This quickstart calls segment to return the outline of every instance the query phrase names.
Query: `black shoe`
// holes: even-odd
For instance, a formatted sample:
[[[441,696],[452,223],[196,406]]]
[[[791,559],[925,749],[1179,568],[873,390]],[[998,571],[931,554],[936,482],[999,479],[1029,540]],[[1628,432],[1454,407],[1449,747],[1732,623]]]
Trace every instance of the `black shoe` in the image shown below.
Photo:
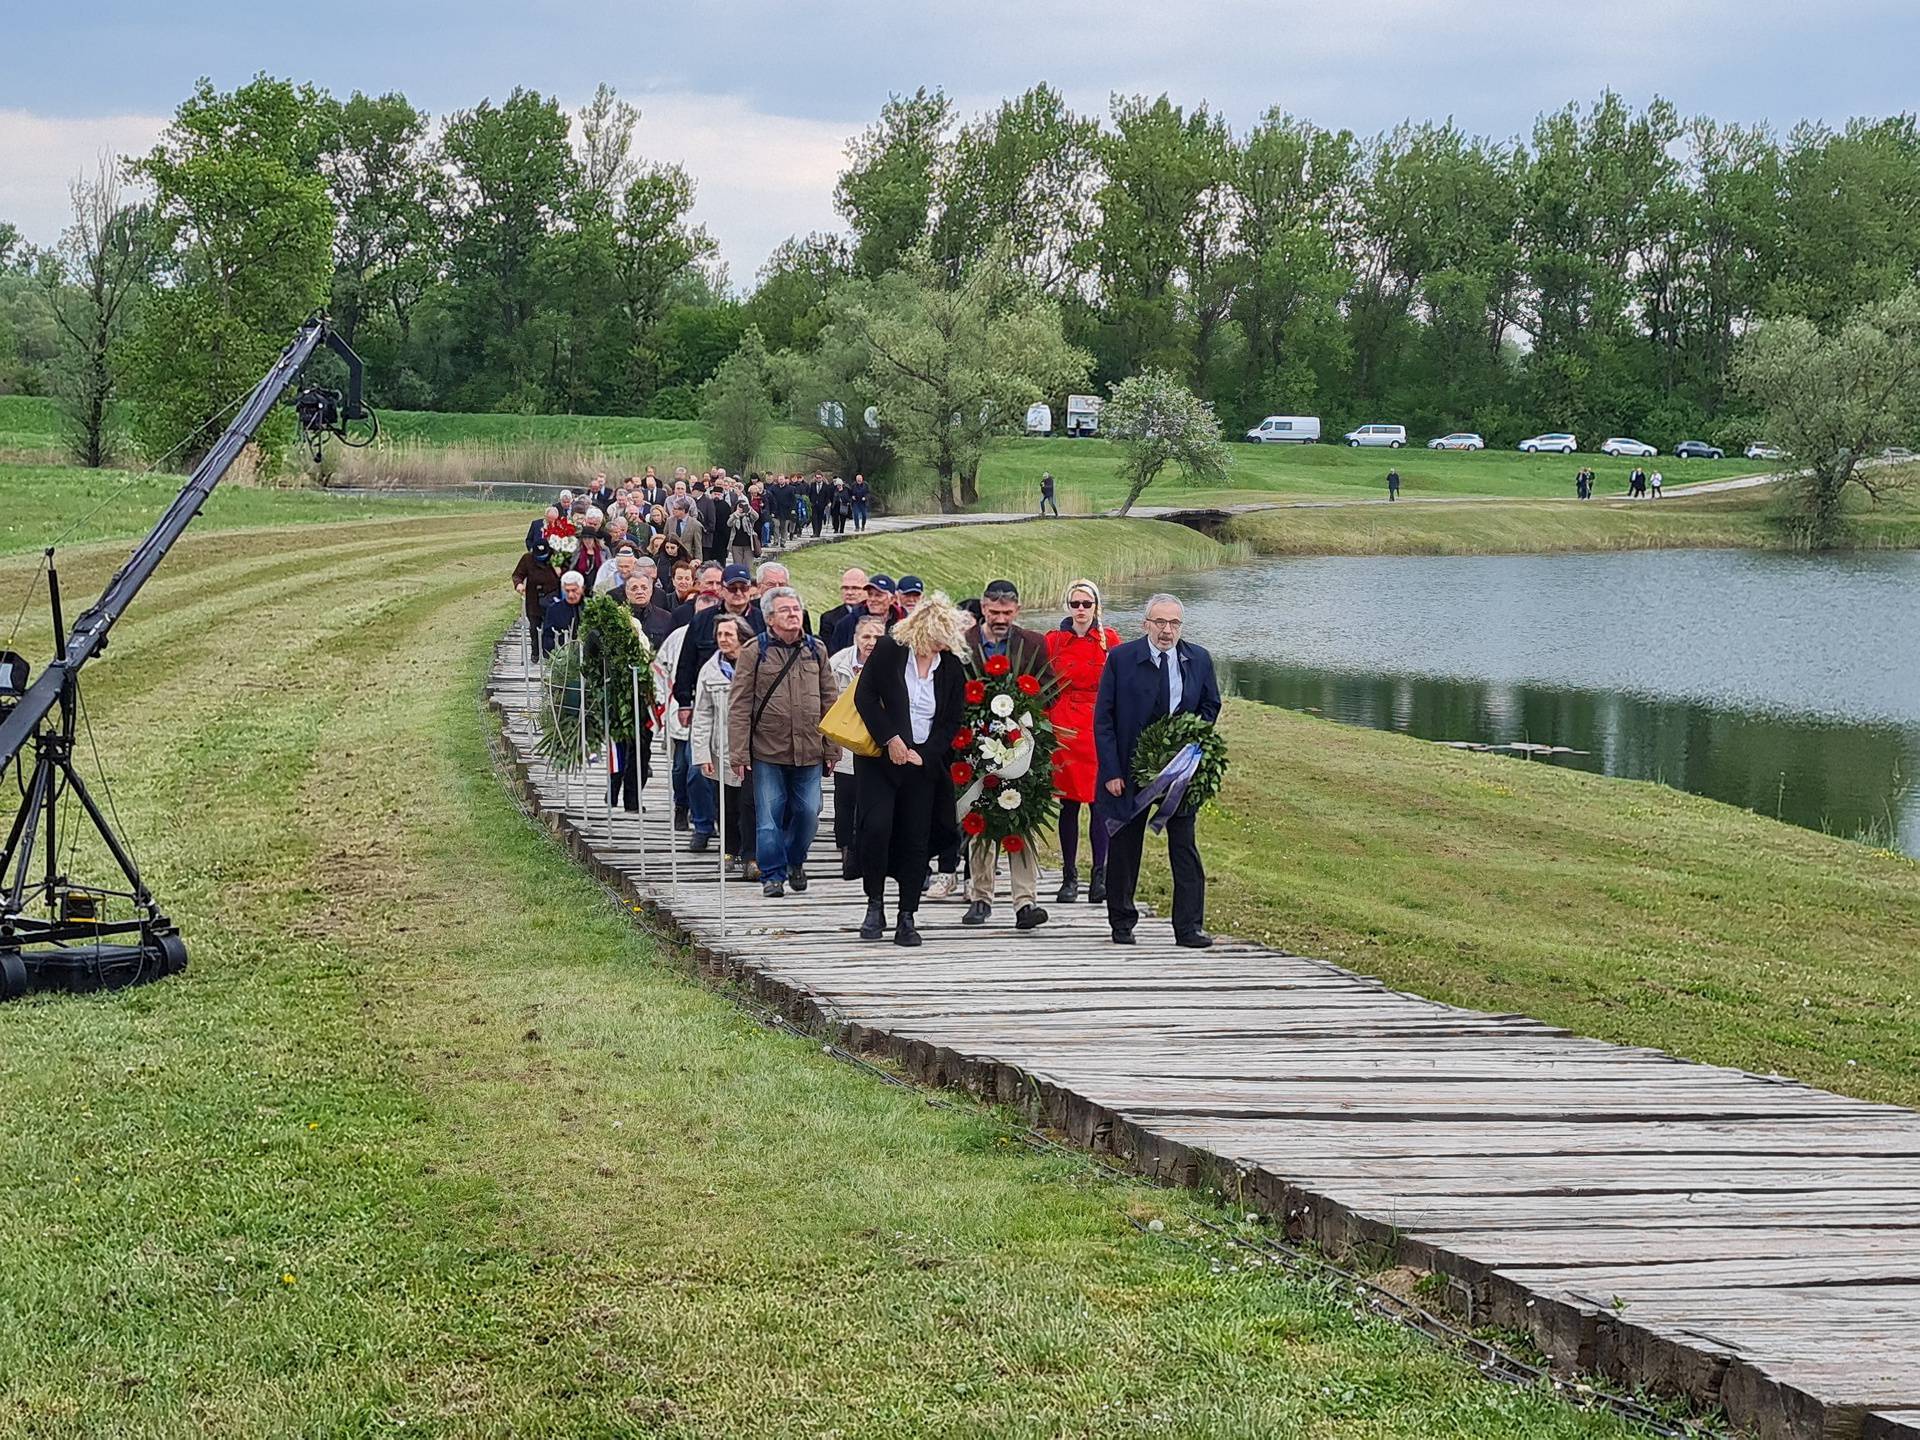
[[[690,814],[687,807],[675,807],[673,815],[672,829],[677,832],[685,832],[691,829]]]
[[[869,941],[879,939],[884,931],[886,923],[883,905],[879,902],[869,902],[865,917],[859,931],[860,938]]]
[[[781,880],[763,881],[762,888],[763,897],[770,898],[779,898],[785,896],[785,885]]]
[[[1175,944],[1183,948],[1201,949],[1210,948],[1214,943],[1214,937],[1208,933],[1197,931],[1186,935],[1176,937]]]
[[[915,927],[913,913],[904,911],[897,917],[893,940],[894,945],[905,947],[917,947],[923,944],[922,937]]]
[[[857,859],[850,850],[842,859],[841,870],[841,876],[844,881],[852,881],[861,877]]]
[[[1035,904],[1030,904],[1019,908],[1016,915],[1016,928],[1022,931],[1031,930],[1047,923],[1049,916],[1046,910]]]
[[[970,903],[966,912],[963,916],[961,923],[967,926],[977,926],[984,925],[992,912],[992,906],[986,902],[975,901]]]
[[[1137,944],[1134,932],[1114,930],[1111,934],[1112,944],[1131,946]]]
[[[687,846],[687,852],[692,853],[705,853],[710,849],[713,838],[711,834],[696,831],[692,835]]]
[[[1107,896],[1105,866],[1095,866],[1092,870],[1086,898],[1089,903],[1098,904],[1104,902]]]
[[[1056,893],[1056,903],[1066,904],[1076,902],[1079,896],[1080,888],[1077,874],[1068,873],[1063,880]]]
[[[809,882],[803,867],[795,866],[790,868],[787,878],[787,885],[795,893],[803,893],[807,890]]]

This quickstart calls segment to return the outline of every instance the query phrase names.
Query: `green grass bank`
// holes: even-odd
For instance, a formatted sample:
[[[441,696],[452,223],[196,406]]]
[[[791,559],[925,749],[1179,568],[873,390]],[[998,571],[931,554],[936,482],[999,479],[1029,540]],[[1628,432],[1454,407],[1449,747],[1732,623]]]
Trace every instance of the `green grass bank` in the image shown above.
[[[1096,1179],[1081,1161],[1026,1151],[985,1112],[938,1109],[769,1031],[697,983],[520,815],[490,768],[477,683],[514,602],[505,587],[522,524],[498,513],[442,517],[427,546],[415,521],[298,528],[298,554],[199,529],[168,559],[89,674],[91,719],[136,850],[192,945],[187,974],[141,991],[0,1007],[0,1076],[10,1103],[0,1142],[0,1431],[34,1437],[972,1435],[1015,1436],[1612,1437],[1632,1432],[1534,1394],[1498,1389],[1396,1328],[1356,1318],[1348,1298],[1185,1245],[1184,1197]],[[67,557],[72,592],[90,594],[122,556],[116,543]],[[32,574],[31,555],[0,561],[9,588]],[[1128,1220],[1160,1213],[1168,1233],[1142,1236]],[[37,616],[26,653],[47,646]]]

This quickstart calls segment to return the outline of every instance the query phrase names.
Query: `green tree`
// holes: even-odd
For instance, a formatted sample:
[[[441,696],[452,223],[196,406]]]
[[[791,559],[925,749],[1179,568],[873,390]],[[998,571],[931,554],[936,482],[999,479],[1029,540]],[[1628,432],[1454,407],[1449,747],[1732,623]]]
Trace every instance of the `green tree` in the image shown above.
[[[715,460],[734,474],[745,473],[753,466],[769,435],[774,417],[769,358],[758,330],[749,325],[738,348],[703,387],[701,416]]]
[[[137,300],[150,280],[153,261],[151,216],[145,208],[124,201],[116,165],[102,156],[93,177],[81,176],[70,187],[73,221],[40,271],[49,310],[59,331],[62,352],[53,385],[67,424],[69,449],[80,465],[101,468],[110,458],[109,420],[118,382],[118,350],[132,320]]]
[[[1867,302],[1889,299],[1920,276],[1920,118],[1907,114],[1881,120],[1855,119],[1838,133],[1805,123],[1791,133],[1783,160],[1778,228],[1782,263],[1767,306],[1771,314],[1806,316],[1817,325],[1830,328]]]
[[[352,345],[368,312],[386,312],[404,334],[410,310],[440,263],[440,243],[433,211],[443,200],[441,178],[427,154],[427,116],[396,92],[372,98],[359,91],[333,107],[332,142],[320,159],[335,214],[330,312],[341,335]]]
[[[897,461],[880,423],[875,402],[879,399],[868,373],[870,355],[863,341],[845,324],[825,326],[812,350],[785,349],[774,357],[775,388],[783,398],[788,415],[815,437],[816,464],[840,476],[864,475],[881,506],[888,506],[900,474]]]
[[[836,208],[854,229],[857,272],[872,277],[891,269],[926,234],[951,154],[952,106],[943,92],[921,88],[910,96],[891,95],[876,123],[848,143],[849,168],[841,175],[835,193]]]
[[[991,437],[1016,431],[1030,402],[1080,382],[1089,369],[1091,358],[1065,340],[1059,310],[1016,273],[1002,248],[967,270],[953,287],[923,245],[908,255],[900,268],[874,281],[853,280],[835,295],[835,330],[865,351],[867,384],[876,401],[885,438],[899,456],[931,472],[940,509],[949,513],[976,501],[980,457]]]
[[[817,343],[828,320],[828,300],[835,287],[853,274],[853,247],[842,235],[816,233],[783,241],[759,272],[757,287],[747,303],[748,319],[760,328],[770,349],[810,348]]]
[[[204,78],[181,105],[158,145],[128,169],[151,186],[160,254],[169,283],[157,286],[142,309],[142,321],[125,342],[125,388],[133,403],[134,435],[148,455],[194,463],[215,436],[225,407],[255,382],[297,327],[324,302],[331,266],[333,211],[317,164],[332,141],[330,108],[319,91],[262,75],[230,93],[216,92]],[[290,435],[290,422],[280,415],[261,432],[265,452]]]
[[[1192,484],[1224,485],[1230,462],[1213,407],[1193,394],[1174,374],[1162,369],[1150,369],[1115,384],[1101,417],[1103,432],[1116,444],[1121,456],[1119,471],[1128,491],[1119,511],[1122,516],[1171,464]]]
[[[1866,305],[1836,329],[1825,332],[1804,316],[1768,320],[1745,338],[1736,359],[1741,386],[1763,412],[1770,437],[1787,449],[1799,471],[1791,480],[1789,523],[1796,540],[1816,548],[1832,545],[1844,534],[1844,500],[1853,485],[1875,498],[1904,481],[1906,471],[1881,469],[1869,462],[1887,445],[1910,442],[1920,421],[1920,289],[1910,286],[1891,299]]]

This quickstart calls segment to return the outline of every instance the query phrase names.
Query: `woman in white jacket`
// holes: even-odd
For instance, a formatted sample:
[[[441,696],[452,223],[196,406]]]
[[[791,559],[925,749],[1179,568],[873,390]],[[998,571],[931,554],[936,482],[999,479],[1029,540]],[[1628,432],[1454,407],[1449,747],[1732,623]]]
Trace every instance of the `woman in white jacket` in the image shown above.
[[[716,653],[702,666],[696,678],[691,723],[691,760],[710,779],[721,779],[719,747],[725,744],[735,663],[741,648],[741,625],[732,615],[723,615],[715,624]],[[750,880],[758,877],[752,858],[755,852],[755,824],[751,787],[743,783],[747,757],[727,756],[726,774],[720,788],[726,864]]]

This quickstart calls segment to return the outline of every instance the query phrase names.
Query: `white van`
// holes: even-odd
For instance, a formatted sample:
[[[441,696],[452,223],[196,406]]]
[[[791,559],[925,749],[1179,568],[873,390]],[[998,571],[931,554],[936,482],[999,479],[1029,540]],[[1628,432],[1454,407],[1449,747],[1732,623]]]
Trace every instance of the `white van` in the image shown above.
[[[1025,430],[1028,435],[1046,436],[1051,434],[1053,422],[1051,407],[1044,403],[1033,403],[1027,410],[1025,420]]]
[[[1100,413],[1104,403],[1099,396],[1079,395],[1068,395],[1065,418],[1065,434],[1070,438],[1090,437],[1098,433]]]
[[[1370,446],[1394,448],[1403,448],[1407,439],[1406,429],[1403,425],[1374,423],[1361,426],[1343,437],[1350,447]]]
[[[1319,417],[1303,416],[1268,416],[1254,428],[1246,432],[1245,439],[1255,443],[1317,443],[1321,436],[1321,423]]]

